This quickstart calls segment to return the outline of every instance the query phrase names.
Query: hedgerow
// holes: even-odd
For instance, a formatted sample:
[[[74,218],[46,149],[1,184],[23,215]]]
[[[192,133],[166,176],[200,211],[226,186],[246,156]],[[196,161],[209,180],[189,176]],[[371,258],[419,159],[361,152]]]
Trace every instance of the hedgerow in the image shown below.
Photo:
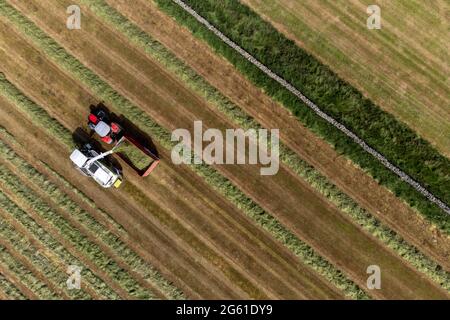
[[[175,144],[171,139],[170,133],[150,119],[147,114],[118,93],[110,86],[89,69],[83,65],[37,27],[16,10],[2,0],[0,0],[0,12],[20,30],[25,34],[52,59],[73,76],[91,89],[99,98],[117,109],[142,130],[150,135],[164,147],[170,150]],[[191,168],[205,179],[213,188],[221,193],[245,213],[251,217],[255,222],[269,232],[277,239],[296,254],[301,260],[326,278],[333,284],[339,288],[349,297],[360,299],[366,299],[370,297],[339,270],[319,255],[309,246],[296,237],[293,233],[284,227],[281,223],[250,199],[228,180],[212,168],[206,165],[192,165]],[[23,96],[16,88],[16,94]],[[33,120],[39,121],[39,118]]]
[[[285,145],[280,142],[280,160],[305,180],[340,209],[351,217],[355,222],[396,252],[420,271],[427,275],[445,288],[450,290],[450,276],[437,264],[403,239],[392,230],[382,224],[366,210],[360,207],[353,199],[343,192],[312,166],[303,160]],[[184,81],[188,86],[223,113],[236,124],[245,129],[261,129],[261,125],[253,118],[246,113],[182,61],[167,49],[115,10],[107,5],[101,0],[82,1],[89,5],[92,11],[125,35],[132,41]]]
[[[413,131],[364,97],[349,84],[341,80],[328,68],[288,39],[246,6],[235,0],[216,1],[212,0],[190,0],[185,2],[235,42],[280,76],[291,83],[325,111],[343,124],[388,158],[391,162],[400,168],[445,202],[450,204],[450,160],[439,154],[430,144],[419,137]],[[306,126],[330,143],[339,153],[344,154],[378,181],[448,234],[450,234],[450,216],[434,205],[408,184],[403,181],[341,132],[323,120],[285,88],[267,76],[260,70],[223,42],[215,35],[172,1],[154,0],[162,10],[190,29],[194,35],[204,40],[217,52],[228,60],[252,82],[263,89],[267,94],[286,107]]]

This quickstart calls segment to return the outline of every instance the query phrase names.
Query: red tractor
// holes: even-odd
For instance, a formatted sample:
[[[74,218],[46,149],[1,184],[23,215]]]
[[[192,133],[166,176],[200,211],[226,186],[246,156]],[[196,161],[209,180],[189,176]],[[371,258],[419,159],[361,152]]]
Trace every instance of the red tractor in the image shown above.
[[[138,174],[143,177],[148,176],[160,162],[159,157],[135,138],[131,136],[117,123],[110,120],[109,113],[102,109],[92,110],[88,117],[88,125],[94,132],[98,134],[103,142],[115,145],[112,149],[103,155],[108,155],[112,153],[117,153],[120,158]],[[79,162],[79,167],[81,168],[84,160],[78,160],[76,153],[73,158]],[[122,179],[117,179],[121,181],[117,185],[121,183]]]
[[[122,129],[120,125],[114,122],[110,121],[106,112],[102,110],[97,110],[91,112],[88,118],[88,126],[97,133],[100,137],[102,141],[108,144],[117,143],[121,137]]]

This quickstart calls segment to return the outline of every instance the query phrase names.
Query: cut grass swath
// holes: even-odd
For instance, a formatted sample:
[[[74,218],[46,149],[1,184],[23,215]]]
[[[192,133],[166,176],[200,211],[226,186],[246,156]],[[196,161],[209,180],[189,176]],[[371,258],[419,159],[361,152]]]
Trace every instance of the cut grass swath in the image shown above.
[[[0,164],[0,180],[3,184],[7,188],[36,212],[58,229],[59,233],[70,242],[76,248],[93,262],[101,269],[103,270],[113,279],[132,297],[138,299],[149,299],[153,298],[153,293],[143,288],[124,270],[113,260],[109,257],[94,243],[89,241],[85,235],[71,225],[61,216],[55,211],[29,188],[23,185],[23,183],[17,176],[13,174],[4,166]]]
[[[5,267],[15,274],[18,279],[31,291],[40,299],[53,300],[58,299],[58,296],[52,291],[28,269],[20,262],[15,259],[6,249],[6,248],[0,245],[0,267],[3,268]]]
[[[0,236],[18,253],[32,264],[40,274],[53,284],[57,288],[58,288],[68,296],[73,299],[90,299],[91,297],[87,293],[82,290],[68,290],[66,283],[68,277],[65,271],[59,268],[45,256],[39,253],[39,248],[35,246],[25,237],[16,230],[5,218],[0,221]]]
[[[340,209],[351,217],[354,221],[397,253],[417,269],[425,274],[448,290],[450,290],[450,275],[437,264],[403,239],[391,229],[383,225],[366,210],[360,207],[353,199],[343,192],[312,166],[303,160],[284,144],[280,143],[280,159],[284,163]],[[80,0],[85,4],[98,16],[122,33],[129,39],[138,46],[185,82],[188,86],[223,113],[235,123],[245,129],[260,129],[261,125],[230,100],[166,48],[102,0]]]
[[[4,0],[0,0],[0,13],[13,23],[18,29],[26,35],[53,60],[65,70],[92,90],[98,98],[113,106],[142,130],[158,140],[161,145],[169,150],[176,144],[171,141],[170,133],[150,119],[147,114],[118,93],[94,73],[69,54],[51,38],[41,31],[38,27],[9,5]],[[318,254],[309,246],[298,238],[278,221],[250,199],[228,180],[211,167],[204,165],[194,165],[189,166],[215,189],[221,193],[264,229],[297,255],[302,261],[327,279],[334,285],[342,290],[347,296],[357,299],[366,299],[371,298],[340,271]],[[34,107],[39,107],[24,96],[4,78],[0,77],[0,91],[10,100],[25,107],[30,104]],[[40,122],[39,117],[31,120]],[[58,126],[57,120],[55,125]]]
[[[0,208],[2,209],[29,231],[35,238],[39,240],[42,245],[55,254],[68,266],[71,265],[82,267],[82,272],[83,282],[88,284],[99,296],[108,299],[118,299],[119,297],[116,293],[111,290],[107,285],[82,263],[72,255],[56,240],[28,214],[24,211],[3,193],[0,191]]]
[[[11,300],[25,300],[28,298],[27,297],[23,295],[21,291],[14,286],[14,284],[9,281],[1,274],[0,275],[0,290]]]
[[[31,182],[37,187],[41,188],[59,207],[65,210],[81,224],[88,229],[105,244],[111,248],[127,265],[143,279],[153,284],[164,292],[167,297],[171,299],[184,299],[183,293],[163,278],[159,272],[143,260],[122,241],[118,236],[114,234],[102,224],[98,222],[87,212],[80,207],[73,201],[46,177],[20,157],[10,148],[0,140],[0,147],[1,157],[14,165],[16,172],[21,172]],[[69,185],[69,183],[59,176],[59,178],[64,184]]]

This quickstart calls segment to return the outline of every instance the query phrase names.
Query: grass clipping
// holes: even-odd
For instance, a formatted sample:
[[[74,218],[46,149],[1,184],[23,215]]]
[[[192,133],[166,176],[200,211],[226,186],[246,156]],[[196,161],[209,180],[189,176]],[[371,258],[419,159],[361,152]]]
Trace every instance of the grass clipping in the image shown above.
[[[117,146],[116,151],[120,156],[124,158],[133,166],[139,170],[144,170],[148,168],[152,161],[152,159],[141,150],[130,142],[128,140],[124,140],[121,144]]]

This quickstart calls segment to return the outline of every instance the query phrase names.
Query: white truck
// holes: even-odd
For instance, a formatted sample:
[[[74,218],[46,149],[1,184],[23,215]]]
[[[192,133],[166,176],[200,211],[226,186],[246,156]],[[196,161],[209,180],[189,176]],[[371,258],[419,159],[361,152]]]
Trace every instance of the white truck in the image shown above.
[[[81,148],[73,151],[70,157],[71,160],[80,173],[86,176],[91,177],[101,186],[104,188],[108,188],[112,186],[118,188],[122,182],[122,177],[119,169],[116,168],[104,159],[109,155],[113,153],[115,148],[107,152],[100,154],[94,150],[90,144],[86,144]]]

